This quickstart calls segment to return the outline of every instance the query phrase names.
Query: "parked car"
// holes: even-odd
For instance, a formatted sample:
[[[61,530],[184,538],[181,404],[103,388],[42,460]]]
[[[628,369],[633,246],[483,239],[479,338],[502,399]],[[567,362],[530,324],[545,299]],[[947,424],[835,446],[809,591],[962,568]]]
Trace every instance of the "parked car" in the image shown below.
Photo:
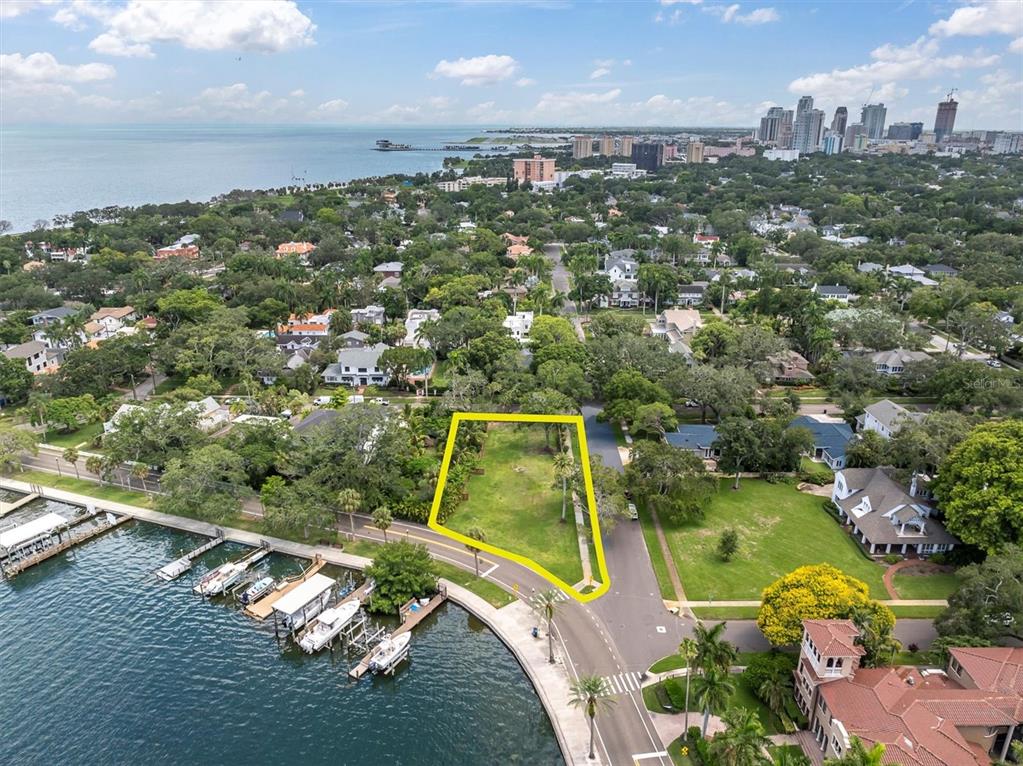
[[[1001,368],[1003,365],[999,360],[995,359],[989,359],[985,361],[987,365],[993,368]]]
[[[627,512],[630,519],[635,521],[639,519],[639,516],[637,508],[635,504],[631,502],[627,504]]]
[[[382,397],[376,397],[372,399],[372,403],[384,406],[388,406],[389,404],[388,400],[387,400]]]
[[[331,402],[331,397],[327,396],[318,396],[313,399],[313,404],[319,406],[327,405]]]

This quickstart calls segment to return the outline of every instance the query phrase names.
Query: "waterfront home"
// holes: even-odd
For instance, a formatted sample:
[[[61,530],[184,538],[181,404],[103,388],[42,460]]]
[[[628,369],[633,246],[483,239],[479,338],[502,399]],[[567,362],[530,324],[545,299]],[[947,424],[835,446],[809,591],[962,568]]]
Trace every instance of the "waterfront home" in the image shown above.
[[[909,422],[919,422],[923,420],[925,414],[909,411],[904,407],[888,399],[884,399],[867,406],[862,414],[856,417],[857,428],[860,432],[873,431],[888,440],[896,434]]]
[[[878,743],[884,746],[884,763],[902,766],[983,766],[1006,759],[1012,740],[1018,738],[1023,718],[1023,647],[951,648],[945,670],[912,666],[867,668],[859,666],[865,653],[857,626],[851,620],[804,620],[795,680],[795,696],[798,707],[808,717],[808,727],[817,751],[809,754],[817,764],[826,758],[841,759],[857,737],[868,750]]]
[[[935,516],[935,510],[919,496],[915,479],[907,492],[880,468],[855,468],[836,471],[831,500],[837,507],[840,520],[852,526],[853,536],[861,542],[871,555],[882,555],[892,553],[925,556],[952,550],[960,541],[949,533]]]
[[[390,379],[390,374],[379,366],[379,359],[382,353],[390,347],[381,342],[374,345],[360,348],[343,348],[338,351],[338,361],[327,366],[321,375],[326,383],[353,386],[364,386],[369,385],[386,386]]]
[[[198,414],[197,427],[206,432],[210,432],[230,422],[231,418],[229,409],[210,396],[197,401],[187,403],[186,407]],[[104,433],[110,433],[117,430],[119,421],[130,413],[136,412],[144,409],[142,405],[126,403],[119,406],[110,419],[103,424]],[[161,404],[157,407],[162,411],[170,407],[166,404]]]

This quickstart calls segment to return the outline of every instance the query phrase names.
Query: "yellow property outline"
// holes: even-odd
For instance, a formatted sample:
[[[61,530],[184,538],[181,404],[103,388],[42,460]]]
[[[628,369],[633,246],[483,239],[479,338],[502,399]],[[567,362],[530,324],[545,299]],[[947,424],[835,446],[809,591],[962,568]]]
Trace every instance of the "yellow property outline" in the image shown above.
[[[464,544],[516,562],[528,568],[558,587],[577,600],[584,603],[600,597],[610,589],[610,583],[600,531],[583,418],[578,415],[542,415],[495,413],[455,412],[452,418],[438,481],[428,522],[428,527],[440,534]],[[461,421],[480,421],[575,424],[579,442],[579,450],[592,535],[597,560],[600,583],[593,591],[583,594],[536,562],[522,555],[476,540],[445,527],[437,520],[444,491],[458,427]]]

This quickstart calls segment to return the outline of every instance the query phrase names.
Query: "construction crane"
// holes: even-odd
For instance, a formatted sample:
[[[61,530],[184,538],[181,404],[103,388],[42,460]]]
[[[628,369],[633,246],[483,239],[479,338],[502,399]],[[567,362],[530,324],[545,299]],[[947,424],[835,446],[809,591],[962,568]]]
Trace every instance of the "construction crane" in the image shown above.
[[[872,85],[871,89],[866,100],[862,105],[863,108],[866,108],[870,104],[873,94],[876,90],[876,85]]]
[[[946,100],[947,102],[951,102],[953,100],[953,96],[958,92],[958,88],[952,88],[947,95]]]

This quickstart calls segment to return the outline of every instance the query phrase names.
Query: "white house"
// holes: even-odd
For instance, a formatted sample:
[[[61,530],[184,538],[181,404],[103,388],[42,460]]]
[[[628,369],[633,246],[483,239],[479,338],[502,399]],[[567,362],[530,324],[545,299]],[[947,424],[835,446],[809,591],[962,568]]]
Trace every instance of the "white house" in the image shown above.
[[[890,350],[873,353],[870,358],[874,364],[876,373],[892,376],[901,375],[905,370],[905,366],[910,363],[925,361],[931,358],[924,352],[898,348]]]
[[[857,427],[860,432],[873,431],[888,439],[898,433],[907,422],[918,422],[924,418],[923,413],[912,412],[898,404],[885,399],[865,407],[864,413],[857,418]]]
[[[509,330],[511,335],[521,343],[527,343],[529,333],[533,324],[534,314],[530,311],[523,311],[507,316],[502,325]]]
[[[215,430],[219,427],[230,422],[231,418],[229,409],[210,396],[197,401],[189,402],[186,407],[198,413],[199,417],[197,424],[200,429],[207,432]],[[118,423],[126,414],[144,409],[140,404],[121,404],[109,421],[104,422],[104,432],[109,433],[117,430]],[[168,409],[170,405],[162,404],[158,406],[161,411]]]
[[[49,353],[46,344],[37,340],[7,347],[2,353],[6,357],[13,360],[22,360],[29,372],[40,374],[51,372],[57,368],[58,364],[56,357]]]
[[[382,326],[385,322],[385,310],[382,306],[370,305],[363,308],[356,308],[351,310],[351,318],[354,325],[366,325],[370,324]]]
[[[437,321],[440,317],[440,312],[435,309],[410,309],[404,322],[406,330],[406,335],[402,345],[421,348],[429,348],[429,343],[426,339],[419,336],[419,330],[422,324],[428,321]]]
[[[355,386],[377,385],[386,386],[390,379],[389,373],[380,366],[379,360],[382,353],[390,348],[386,344],[378,343],[374,345],[360,348],[343,348],[338,351],[338,361],[326,367],[322,376],[327,383]]]

